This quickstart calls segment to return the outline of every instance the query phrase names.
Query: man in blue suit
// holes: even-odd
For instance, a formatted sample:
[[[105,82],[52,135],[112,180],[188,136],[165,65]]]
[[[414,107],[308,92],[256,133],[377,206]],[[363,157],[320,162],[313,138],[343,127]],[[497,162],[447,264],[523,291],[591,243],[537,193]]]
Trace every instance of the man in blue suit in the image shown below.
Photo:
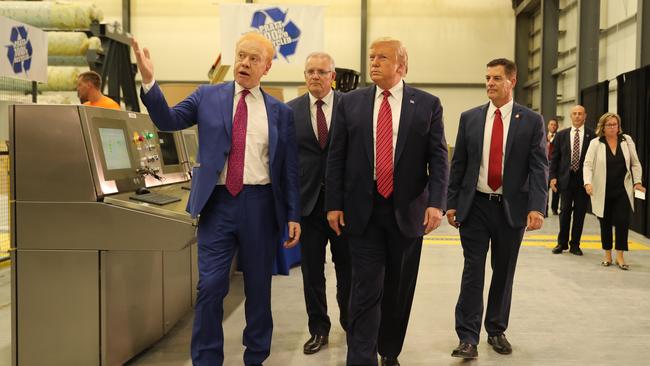
[[[259,33],[247,33],[240,38],[236,47],[234,73],[235,81],[218,85],[201,86],[191,95],[173,108],[169,107],[153,76],[153,65],[147,48],[141,50],[134,39],[133,45],[143,84],[141,98],[157,127],[163,131],[180,130],[198,123],[199,139],[198,166],[193,169],[192,187],[187,209],[193,217],[200,216],[197,234],[199,278],[191,351],[193,364],[197,366],[223,365],[223,300],[229,290],[229,272],[233,256],[237,248],[244,277],[246,325],[243,335],[244,365],[260,365],[270,354],[272,323],[270,296],[272,264],[281,233],[288,224],[289,239],[283,244],[288,248],[297,244],[300,234],[298,163],[293,114],[290,108],[263,92],[259,85],[261,77],[269,71],[275,51],[271,42]]]
[[[516,65],[508,59],[495,59],[487,64],[486,85],[489,103],[466,111],[461,116],[450,174],[447,219],[452,226],[459,228],[465,261],[459,298],[456,308],[456,329],[460,342],[451,356],[469,359],[478,357],[477,349],[483,313],[483,291],[487,251],[491,244],[491,263],[493,272],[488,299],[485,321],[489,344],[500,354],[511,354],[512,348],[504,334],[508,324],[514,275],[518,253],[525,230],[536,230],[542,227],[547,196],[548,161],[546,154],[546,143],[543,117],[512,100],[512,90],[516,82]]]
[[[407,328],[417,277],[423,236],[439,226],[444,211],[448,176],[447,150],[442,119],[442,105],[437,97],[406,85],[402,79],[408,70],[408,54],[400,41],[382,37],[370,45],[370,75],[375,85],[344,94],[340,99],[336,112],[326,173],[326,196],[327,218],[332,229],[338,234],[342,232],[349,237],[352,274],[352,283],[347,338],[348,346],[347,365],[377,365],[377,352],[381,357],[381,366],[397,366]]]
[[[342,93],[332,90],[332,84],[336,77],[334,61],[329,54],[322,52],[315,52],[307,56],[304,73],[308,92],[301,96],[287,103],[294,111],[299,152],[301,191],[301,229],[301,264],[305,302],[307,312],[310,337],[304,345],[302,350],[306,354],[314,354],[327,344],[331,325],[327,310],[326,287],[324,268],[326,248],[329,241],[336,274],[336,297],[339,308],[339,320],[343,330],[347,329],[347,321],[350,285],[350,264],[348,242],[346,236],[337,236],[328,225],[324,204],[325,198],[325,175],[331,128],[335,115],[335,109]]]

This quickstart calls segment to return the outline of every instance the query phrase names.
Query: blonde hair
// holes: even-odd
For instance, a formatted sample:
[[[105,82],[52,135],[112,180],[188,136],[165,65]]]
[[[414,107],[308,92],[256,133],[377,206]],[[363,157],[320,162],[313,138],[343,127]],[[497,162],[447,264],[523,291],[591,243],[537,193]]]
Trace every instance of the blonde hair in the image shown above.
[[[260,33],[255,31],[251,31],[244,34],[240,37],[236,44],[237,49],[241,43],[245,41],[253,41],[261,43],[266,52],[267,59],[266,61],[270,63],[275,57],[275,48],[273,44],[270,40]]]
[[[406,48],[401,41],[390,37],[381,37],[376,39],[371,43],[369,48],[371,49],[378,44],[383,43],[388,43],[395,50],[397,57],[397,61],[405,66],[404,75],[405,76],[408,71],[408,53]]]
[[[600,137],[604,136],[604,132],[606,121],[612,118],[613,118],[617,121],[618,125],[618,135],[622,135],[621,119],[619,115],[615,113],[611,113],[610,112],[603,114],[599,119],[597,125],[596,131],[596,135]]]

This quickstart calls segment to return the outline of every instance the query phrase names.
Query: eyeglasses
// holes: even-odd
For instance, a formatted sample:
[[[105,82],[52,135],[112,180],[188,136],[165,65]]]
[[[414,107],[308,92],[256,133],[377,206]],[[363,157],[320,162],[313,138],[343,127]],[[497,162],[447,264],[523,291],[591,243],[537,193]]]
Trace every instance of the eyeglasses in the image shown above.
[[[617,128],[618,126],[618,124],[605,124],[604,126],[607,128]]]
[[[303,73],[307,76],[315,76],[316,74],[320,76],[320,77],[324,77],[328,75],[328,74],[332,72],[331,70],[307,70]]]

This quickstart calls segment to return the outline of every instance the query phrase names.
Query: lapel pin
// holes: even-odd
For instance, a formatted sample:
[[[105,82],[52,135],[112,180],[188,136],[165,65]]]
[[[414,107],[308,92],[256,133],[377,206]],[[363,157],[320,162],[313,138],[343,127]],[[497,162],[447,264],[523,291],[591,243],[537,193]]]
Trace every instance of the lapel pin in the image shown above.
[[[414,104],[414,100],[410,100],[410,103],[413,104]]]
[[[520,114],[516,114],[515,117],[517,119],[521,118],[520,117]]]

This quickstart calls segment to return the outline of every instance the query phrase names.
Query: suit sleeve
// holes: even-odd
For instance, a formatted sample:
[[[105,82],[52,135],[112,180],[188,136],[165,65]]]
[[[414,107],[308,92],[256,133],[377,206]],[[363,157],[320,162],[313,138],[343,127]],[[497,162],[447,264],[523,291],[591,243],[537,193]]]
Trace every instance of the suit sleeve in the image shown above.
[[[146,93],[141,89],[140,97],[146,107],[153,122],[161,131],[173,131],[185,129],[197,123],[197,116],[198,106],[202,96],[203,88],[199,87],[192,94],[172,108],[170,108],[162,92],[156,82],[151,89]]]
[[[562,139],[563,134],[557,133],[554,140],[554,146],[551,157],[549,171],[549,179],[557,179],[557,173],[561,159],[561,147],[563,143],[563,137]]]
[[[549,171],[548,164],[548,158],[546,152],[546,142],[543,118],[537,114],[533,114],[536,119],[533,134],[531,141],[529,161],[529,193],[528,212],[535,211],[543,213],[546,209],[547,205],[548,183],[548,175]]]
[[[343,205],[344,176],[345,170],[345,160],[347,153],[348,136],[345,109],[346,96],[341,96],[336,108],[336,116],[333,124],[332,133],[327,161],[326,174],[326,200],[325,205],[327,211],[343,211]]]
[[[439,99],[435,97],[431,119],[429,149],[429,178],[428,182],[429,196],[428,207],[433,207],[441,209],[444,213],[447,207],[446,196],[447,198],[447,187],[449,179],[448,153],[446,141],[444,133],[444,127],[442,117],[443,113],[441,104]]]
[[[287,154],[284,166],[285,170],[283,175],[286,180],[285,184],[286,190],[285,194],[287,201],[287,221],[300,222],[300,195],[299,176],[298,145],[296,135],[293,111],[288,107],[285,112],[286,123],[282,123],[286,126],[287,142]]]
[[[457,209],[458,201],[458,197],[462,182],[467,166],[467,154],[465,136],[465,119],[463,114],[460,119],[458,131],[452,159],[449,180],[447,203],[447,209]]]

